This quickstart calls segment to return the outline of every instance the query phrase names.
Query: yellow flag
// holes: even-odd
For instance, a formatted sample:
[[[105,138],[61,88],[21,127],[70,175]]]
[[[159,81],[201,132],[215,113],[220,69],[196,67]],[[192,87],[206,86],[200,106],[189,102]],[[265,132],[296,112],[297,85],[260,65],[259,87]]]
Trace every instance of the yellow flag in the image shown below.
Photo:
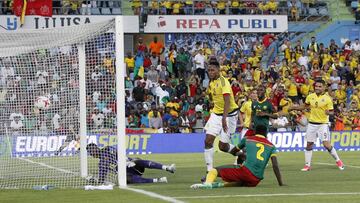
[[[144,78],[144,68],[142,65],[139,70],[138,75],[139,76],[142,78]]]

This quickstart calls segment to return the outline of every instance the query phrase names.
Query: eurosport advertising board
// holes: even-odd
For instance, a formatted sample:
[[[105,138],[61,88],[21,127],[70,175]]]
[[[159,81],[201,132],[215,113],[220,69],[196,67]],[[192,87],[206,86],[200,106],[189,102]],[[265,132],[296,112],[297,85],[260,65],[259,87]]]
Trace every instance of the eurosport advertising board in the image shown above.
[[[154,154],[167,153],[199,153],[203,152],[204,140],[205,135],[201,133],[202,134],[135,134],[127,135],[126,138],[127,154]],[[24,135],[12,136],[11,139],[0,139],[3,142],[10,140],[11,150],[11,155],[14,157],[41,157],[54,156],[55,151],[65,142],[66,136],[53,134],[46,136]],[[269,133],[268,138],[276,146],[279,151],[303,151],[306,145],[303,132],[276,132],[272,133]],[[344,151],[355,151],[360,150],[360,131],[344,131],[340,132],[331,132],[331,141],[336,149]],[[111,134],[102,134],[90,134],[88,137],[88,143],[95,143],[100,147],[111,146],[116,147],[117,139],[115,135]],[[64,149],[60,156],[72,156],[77,153],[75,150],[75,144],[73,141],[68,147]],[[232,138],[233,145],[239,143],[240,139],[240,134],[235,134]],[[315,144],[314,150],[324,150],[319,140]]]

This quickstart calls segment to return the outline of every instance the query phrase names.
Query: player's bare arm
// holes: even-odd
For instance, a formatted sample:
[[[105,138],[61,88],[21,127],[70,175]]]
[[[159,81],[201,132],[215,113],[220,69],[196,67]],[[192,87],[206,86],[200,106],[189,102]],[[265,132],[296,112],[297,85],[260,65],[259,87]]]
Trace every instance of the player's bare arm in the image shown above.
[[[310,105],[305,103],[306,104],[298,105],[294,105],[290,106],[288,110],[290,111],[297,110],[299,111],[308,110],[310,109]]]
[[[230,96],[229,94],[225,94],[223,95],[224,101],[224,110],[222,120],[222,124],[224,132],[227,132],[228,129],[226,119],[228,115],[230,104]]]
[[[279,186],[284,186],[281,175],[280,170],[278,164],[277,158],[276,156],[272,156],[271,159],[272,164],[274,173],[277,179]]]

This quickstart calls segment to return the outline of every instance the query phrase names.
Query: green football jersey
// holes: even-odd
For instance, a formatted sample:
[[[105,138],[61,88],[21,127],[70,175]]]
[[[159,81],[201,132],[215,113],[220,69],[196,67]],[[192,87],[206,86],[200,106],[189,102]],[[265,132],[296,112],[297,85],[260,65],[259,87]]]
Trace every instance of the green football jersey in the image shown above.
[[[252,111],[252,120],[254,124],[254,129],[255,129],[257,125],[261,125],[261,124],[267,127],[268,130],[269,126],[269,117],[267,116],[256,116],[256,112],[260,112],[273,113],[273,107],[271,103],[267,98],[265,101],[261,102],[257,101],[252,103],[252,107],[251,105]]]
[[[275,156],[277,152],[276,148],[271,142],[267,140],[264,136],[257,135],[255,136],[251,136],[243,138],[238,146],[240,149],[245,147],[246,149],[246,159],[243,165],[249,169],[253,174],[261,180],[263,177],[264,171],[267,164],[271,156]]]

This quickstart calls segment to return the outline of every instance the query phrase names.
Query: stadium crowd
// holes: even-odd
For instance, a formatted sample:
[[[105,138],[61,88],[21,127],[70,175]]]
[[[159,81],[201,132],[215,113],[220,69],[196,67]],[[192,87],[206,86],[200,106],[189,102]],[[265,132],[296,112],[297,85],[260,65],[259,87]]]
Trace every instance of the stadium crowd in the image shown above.
[[[126,127],[131,128],[140,128],[157,129],[161,132],[201,132],[210,114],[212,103],[206,92],[210,81],[207,75],[207,63],[210,58],[215,58],[220,62],[222,75],[229,80],[237,103],[246,117],[246,106],[249,100],[254,99],[251,93],[260,84],[267,86],[266,95],[277,111],[287,112],[289,106],[303,103],[306,96],[314,91],[313,84],[317,78],[321,78],[327,82],[329,95],[333,98],[336,114],[331,119],[332,130],[360,130],[360,124],[360,44],[359,40],[348,41],[343,45],[338,45],[332,39],[328,47],[313,37],[310,44],[303,46],[300,41],[291,44],[286,35],[257,34],[176,34],[173,44],[165,45],[155,37],[150,44],[145,44],[142,38],[138,38],[134,56],[130,51],[125,57],[127,75],[125,79],[126,95]],[[79,119],[77,100],[79,101],[77,48],[69,46],[35,52],[15,57],[2,58],[0,68],[1,92],[0,96],[1,114],[2,120],[9,120],[8,127],[14,131],[20,130],[61,131],[68,128],[79,128],[73,124]],[[93,130],[114,128],[116,124],[115,67],[114,46],[112,34],[107,33],[87,45],[87,104],[89,129]],[[307,112],[296,112],[271,121],[273,131],[305,130]],[[51,104],[49,111],[33,110],[35,98],[43,95],[50,97]],[[239,121],[240,129],[245,124],[243,119]]]
[[[327,47],[313,36],[311,43],[303,47],[300,41],[292,45],[284,36],[267,34],[263,35],[215,34],[179,34],[170,46],[165,47],[156,39],[150,44],[144,44],[143,40],[139,37],[135,57],[130,52],[125,58],[129,75],[126,79],[126,106],[128,114],[127,127],[165,128],[167,132],[200,132],[208,118],[212,104],[205,92],[209,82],[206,72],[208,59],[215,57],[220,62],[222,74],[230,81],[236,100],[240,107],[249,100],[249,93],[257,86],[262,84],[267,86],[266,94],[277,111],[286,111],[289,106],[303,103],[306,96],[314,91],[313,84],[316,79],[321,78],[328,83],[328,94],[333,98],[336,114],[331,120],[332,130],[360,130],[360,104],[360,67],[359,63],[360,51],[360,43],[358,39],[352,42],[348,41],[343,45],[337,45],[333,39]],[[307,122],[307,112],[297,112],[271,121],[273,130],[281,131],[294,130],[304,130]]]
[[[138,15],[145,12],[146,13],[154,15],[180,15],[184,14],[189,15],[213,15],[217,14],[221,15],[256,14],[277,14],[288,15],[290,20],[298,21],[301,17],[305,17],[310,14],[314,16],[324,15],[327,16],[328,14],[326,3],[320,2],[313,0],[216,0],[212,1],[206,0],[197,1],[183,0],[175,1],[177,0],[129,0],[131,8],[126,8],[125,3],[119,0],[115,1],[109,0],[101,1],[103,0],[53,0],[53,14],[58,15],[119,15],[125,13],[127,9],[132,9],[133,15]],[[0,14],[12,14],[12,10],[13,0],[7,0],[0,2]]]

